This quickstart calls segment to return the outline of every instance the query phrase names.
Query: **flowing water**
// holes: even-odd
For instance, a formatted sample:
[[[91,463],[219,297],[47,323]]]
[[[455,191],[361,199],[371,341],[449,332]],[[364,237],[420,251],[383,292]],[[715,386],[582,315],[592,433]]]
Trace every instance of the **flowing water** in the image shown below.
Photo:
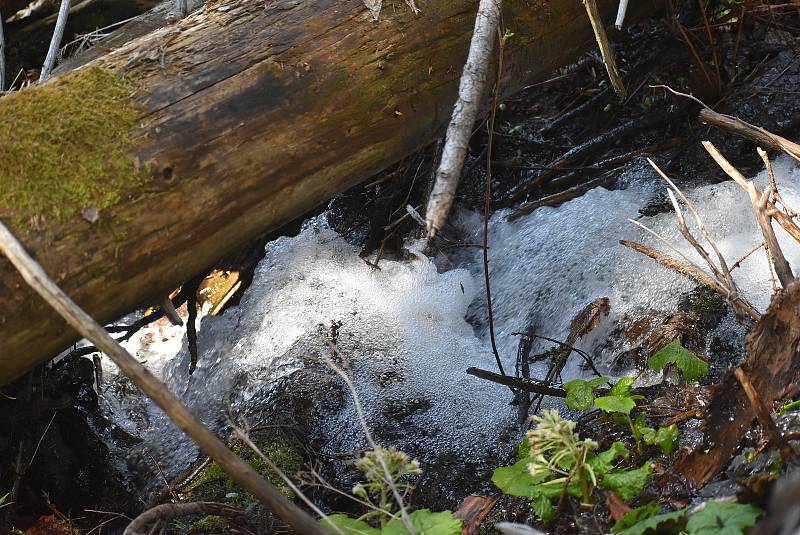
[[[222,432],[233,418],[269,404],[275,386],[330,352],[329,338],[336,337],[337,357],[352,379],[365,410],[366,422],[379,439],[412,451],[430,465],[454,458],[462,468],[472,461],[489,465],[506,456],[519,433],[508,389],[464,374],[469,366],[495,370],[486,323],[481,250],[466,248],[428,258],[410,245],[407,260],[383,260],[376,271],[359,258],[357,249],[328,228],[324,216],[309,220],[298,235],[271,241],[240,304],[221,315],[198,320],[200,357],[197,371],[189,377],[185,336],[179,327],[149,327],[127,344],[158,375],[211,427]],[[506,370],[513,370],[518,338],[513,334],[532,324],[538,334],[565,340],[573,315],[598,297],[609,297],[611,310],[600,326],[577,345],[594,355],[598,366],[605,369],[629,344],[617,327],[650,311],[670,312],[694,284],[617,243],[621,239],[632,239],[664,250],[664,246],[627,221],[634,218],[654,229],[699,263],[701,259],[681,240],[671,211],[643,218],[638,211],[665,191],[653,172],[641,164],[625,173],[617,190],[596,189],[557,208],[542,208],[511,223],[506,212],[494,213],[490,223],[491,280],[498,345]],[[136,396],[122,378],[116,377],[104,394],[103,409],[113,424],[142,439],[162,467],[177,471],[197,459],[197,451],[154,406]],[[730,264],[762,240],[746,194],[732,182],[686,189],[687,196],[693,201]],[[342,382],[331,373],[329,381],[303,386],[310,397],[341,399],[313,416],[328,453],[351,452],[367,445],[351,401],[337,386]],[[733,272],[743,294],[761,311],[767,306],[771,289],[764,251],[758,251]],[[782,194],[793,206],[800,206],[796,163],[784,157],[774,163]],[[461,212],[454,223],[466,243],[481,242],[481,216]],[[779,237],[791,265],[800,267],[800,249],[779,230]],[[729,337],[741,337],[741,331],[730,318],[721,325]],[[564,380],[583,374],[576,363],[565,370]],[[766,179],[763,173],[756,178],[763,188]]]

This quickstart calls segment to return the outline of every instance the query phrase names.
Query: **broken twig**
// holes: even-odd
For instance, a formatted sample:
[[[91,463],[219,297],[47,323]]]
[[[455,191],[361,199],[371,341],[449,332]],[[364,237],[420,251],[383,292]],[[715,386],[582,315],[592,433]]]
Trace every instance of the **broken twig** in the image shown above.
[[[148,533],[145,528],[161,521],[168,521],[189,516],[205,516],[209,515],[240,519],[244,516],[244,511],[218,502],[192,502],[188,503],[169,503],[159,505],[145,511],[135,518],[126,528],[123,535],[133,535],[141,533]]]
[[[460,81],[459,93],[447,131],[441,161],[437,170],[434,186],[429,199],[426,211],[426,225],[429,236],[434,237],[444,225],[453,202],[463,166],[469,140],[479,110],[500,17],[501,7],[501,0],[480,0],[477,16],[468,56]]]
[[[612,84],[617,95],[622,98],[627,98],[627,92],[618,70],[613,51],[611,47],[595,0],[582,0],[585,7],[601,52],[602,58]]]
[[[39,83],[43,83],[49,76],[55,64],[57,55],[63,36],[65,29],[70,8],[70,0],[61,0],[58,16],[53,34],[45,60],[44,64],[41,71],[39,79]]]
[[[321,525],[291,502],[278,490],[235,454],[215,435],[158,379],[154,376],[103,329],[96,321],[73,302],[52,280],[37,262],[32,258],[4,224],[0,222],[0,250],[16,268],[27,283],[77,331],[110,357],[119,368],[150,398],[198,445],[203,452],[216,461],[241,486],[256,497],[275,514],[303,535],[331,535]]]

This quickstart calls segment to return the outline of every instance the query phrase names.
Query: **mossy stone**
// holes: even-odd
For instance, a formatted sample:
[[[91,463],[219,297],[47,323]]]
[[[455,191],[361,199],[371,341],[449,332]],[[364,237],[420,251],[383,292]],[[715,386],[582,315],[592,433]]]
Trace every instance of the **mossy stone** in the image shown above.
[[[256,500],[233,481],[216,462],[211,462],[189,486],[186,491],[187,497],[186,501],[217,501],[236,507],[245,508]],[[292,479],[301,468],[304,460],[302,455],[286,436],[280,434],[266,437],[255,437],[254,441],[262,453],[286,475]],[[254,469],[269,481],[290,500],[295,497],[293,492],[279,476],[260,456],[244,445],[236,445],[232,450]]]

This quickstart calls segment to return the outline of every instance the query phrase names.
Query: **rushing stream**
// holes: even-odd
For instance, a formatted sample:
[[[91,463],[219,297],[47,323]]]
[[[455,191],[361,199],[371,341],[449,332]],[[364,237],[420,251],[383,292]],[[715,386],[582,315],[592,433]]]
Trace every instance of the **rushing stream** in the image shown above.
[[[365,410],[367,423],[379,439],[422,456],[423,467],[451,459],[458,467],[491,465],[506,457],[520,434],[508,389],[464,374],[469,366],[495,370],[486,326],[481,250],[468,247],[429,259],[410,246],[408,260],[383,260],[375,271],[358,256],[359,251],[327,227],[323,216],[308,221],[299,235],[271,241],[241,304],[220,315],[199,320],[199,368],[189,377],[185,335],[180,327],[149,327],[127,344],[213,429],[224,430],[230,413],[236,418],[272,403],[274,386],[332,351],[328,343],[336,337],[338,362],[349,371]],[[656,230],[700,263],[678,235],[672,211],[642,218],[638,211],[663,193],[665,187],[643,163],[626,172],[617,190],[596,189],[557,208],[542,208],[512,223],[505,212],[495,213],[490,224],[491,279],[498,346],[506,369],[513,372],[518,338],[513,334],[532,324],[538,334],[565,340],[574,314],[600,296],[608,296],[611,309],[599,327],[579,343],[605,371],[629,343],[617,327],[650,311],[669,312],[696,285],[617,243],[627,238],[664,250],[664,246],[627,221],[634,218]],[[155,407],[138,397],[123,379],[116,377],[104,394],[103,409],[113,424],[142,439],[161,466],[175,472],[197,459],[197,451]],[[745,191],[729,182],[686,190],[731,264],[762,240]],[[328,381],[304,385],[304,393],[322,403],[313,418],[327,453],[351,452],[365,446],[364,436],[340,379],[330,372]],[[766,307],[771,291],[766,258],[760,250],[733,272],[743,294],[761,311]],[[783,197],[797,207],[800,173],[794,162],[783,156],[774,165]],[[455,221],[466,243],[481,241],[481,216],[461,212]],[[800,266],[800,249],[777,230],[790,264]],[[729,317],[717,327],[723,337],[741,338],[741,331]],[[564,381],[583,373],[575,363],[564,372]],[[544,365],[533,373],[542,377]],[[756,180],[764,186],[763,172]]]

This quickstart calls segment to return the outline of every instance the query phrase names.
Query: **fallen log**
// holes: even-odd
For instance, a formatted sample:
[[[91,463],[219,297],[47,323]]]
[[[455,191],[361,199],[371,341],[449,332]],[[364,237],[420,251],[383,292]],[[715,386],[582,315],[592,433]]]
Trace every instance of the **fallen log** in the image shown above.
[[[402,7],[386,8],[376,23],[360,0],[281,0],[270,2],[215,0],[179,22],[133,41],[74,72],[62,75],[45,84],[0,99],[0,214],[62,288],[98,321],[107,322],[143,305],[159,302],[167,292],[225,255],[311,209],[437,138],[449,119],[474,20],[475,3],[467,0],[431,0],[419,16]],[[592,43],[592,31],[580,4],[515,1],[505,6],[504,20],[515,35],[507,46],[500,86],[507,95],[574,59]],[[0,386],[76,341],[77,335],[22,283],[6,259],[0,261]],[[610,16],[617,2],[604,0],[600,8]]]

